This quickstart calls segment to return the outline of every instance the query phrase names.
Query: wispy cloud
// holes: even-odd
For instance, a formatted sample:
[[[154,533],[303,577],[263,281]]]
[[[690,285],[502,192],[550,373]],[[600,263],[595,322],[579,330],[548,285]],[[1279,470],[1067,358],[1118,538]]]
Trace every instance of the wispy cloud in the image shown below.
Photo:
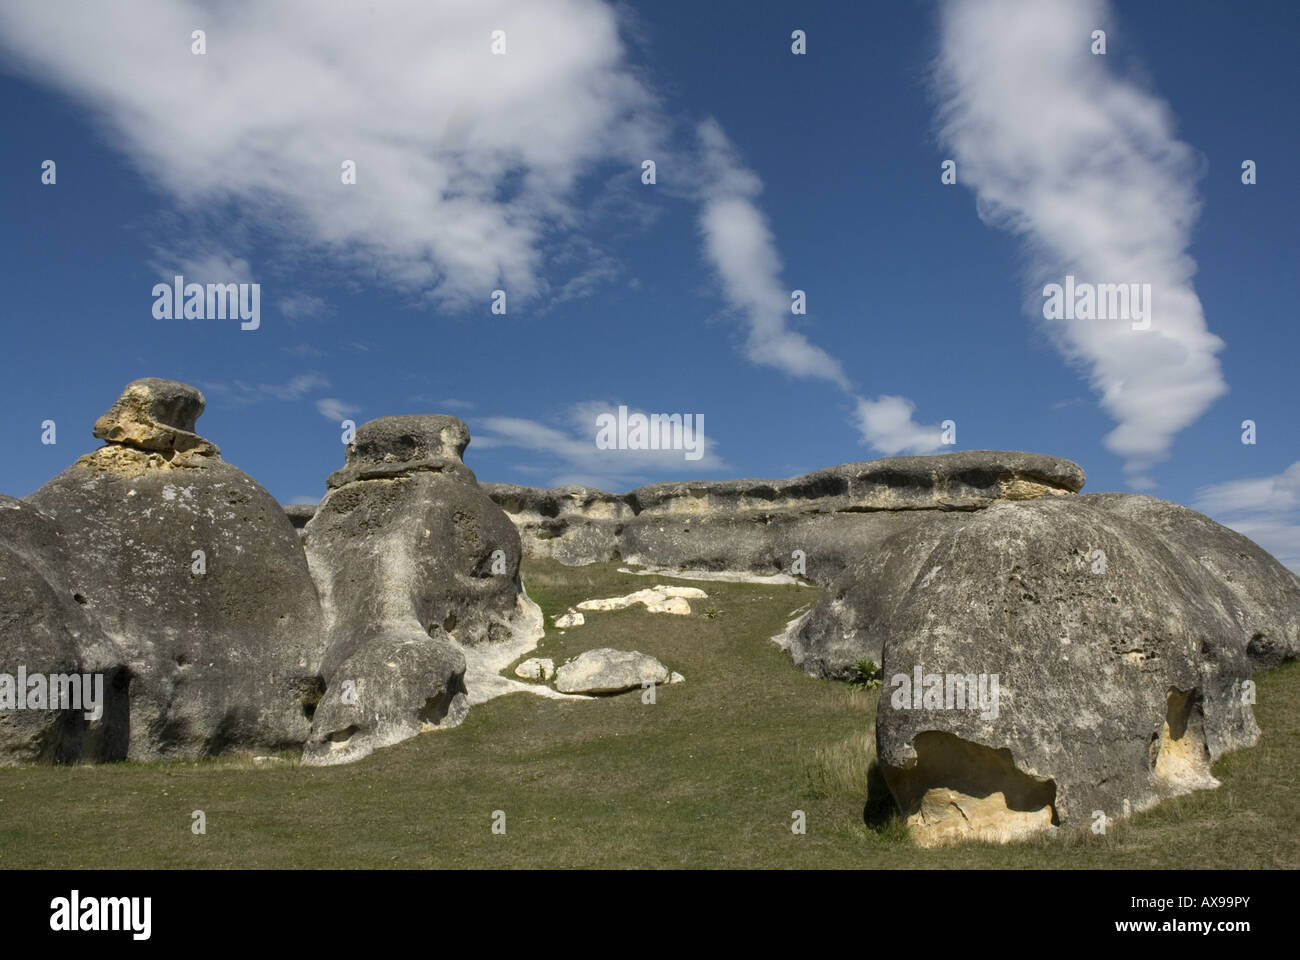
[[[978,214],[985,222],[1021,236],[1031,259],[1028,303],[1041,317],[1043,286],[1070,273],[1089,283],[1148,283],[1152,285],[1151,329],[1135,331],[1127,320],[1051,321],[1047,329],[1064,355],[1082,369],[1105,410],[1118,424],[1105,440],[1108,449],[1124,459],[1131,484],[1150,486],[1149,468],[1167,457],[1175,435],[1194,421],[1227,389],[1216,356],[1224,343],[1210,332],[1192,282],[1196,264],[1186,252],[1199,207],[1194,185],[1201,171],[1197,154],[1177,138],[1169,105],[1111,69],[1112,56],[1090,53],[1091,33],[1114,22],[1103,0],[948,0],[941,9],[939,54],[935,72],[940,140],[957,166],[957,181],[975,190]]]
[[[346,403],[336,398],[321,398],[316,401],[315,405],[318,412],[326,419],[337,423],[353,417],[360,412],[360,407],[353,404]]]
[[[1296,462],[1279,475],[1232,481],[1207,486],[1198,491],[1193,507],[1253,540],[1294,571],[1300,573],[1300,462]]]
[[[168,282],[176,275],[183,275],[187,283],[255,283],[248,260],[213,246],[209,242],[196,243],[187,240],[174,250],[155,245],[150,265],[161,281]]]
[[[237,379],[229,383],[217,382],[202,382],[198,385],[208,395],[222,398],[223,402],[233,405],[253,404],[267,400],[294,401],[303,399],[310,394],[329,387],[329,380],[317,372],[298,375],[283,383],[251,383]]]
[[[761,179],[743,164],[718,122],[708,119],[698,126],[702,172],[700,226],[707,258],[717,272],[727,302],[742,316],[747,328],[745,354],[749,361],[781,370],[791,376],[825,380],[848,391],[850,384],[839,362],[790,326],[791,290],[781,283],[782,264],[768,222],[755,201],[762,189]]]
[[[578,484],[614,491],[623,491],[655,479],[674,478],[686,473],[725,471],[731,468],[715,453],[716,443],[709,437],[706,422],[703,440],[703,456],[697,460],[686,460],[682,450],[603,450],[596,447],[597,415],[616,412],[619,404],[591,401],[575,404],[566,411],[557,426],[531,419],[511,417],[487,417],[473,421],[471,449],[517,447],[530,451],[537,461],[538,472],[548,474],[550,485]],[[629,414],[648,412],[629,407]]]
[[[291,320],[310,319],[327,315],[332,311],[328,302],[322,297],[300,292],[277,300],[276,306],[283,315]]]
[[[697,130],[701,151],[701,202],[700,225],[706,257],[718,274],[727,303],[742,316],[746,326],[745,357],[753,363],[778,369],[791,376],[825,381],[851,394],[855,405],[852,418],[864,442],[882,454],[933,452],[940,447],[938,426],[932,429],[914,423],[914,403],[900,396],[885,396],[873,399],[857,395],[839,360],[790,326],[792,288],[782,282],[782,265],[773,233],[756,200],[763,188],[760,178],[744,164],[719,124],[712,119],[702,122]]]

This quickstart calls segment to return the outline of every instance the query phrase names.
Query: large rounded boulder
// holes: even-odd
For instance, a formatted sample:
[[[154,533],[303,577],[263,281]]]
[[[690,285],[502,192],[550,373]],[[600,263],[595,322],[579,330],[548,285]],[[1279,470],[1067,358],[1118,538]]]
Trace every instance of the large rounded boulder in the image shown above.
[[[199,390],[173,381],[146,379],[133,382],[94,429],[106,445],[81,458],[27,499],[56,525],[62,541],[67,588],[115,651],[129,687],[128,756],[132,759],[198,758],[234,747],[277,749],[303,744],[311,725],[302,700],[313,684],[322,649],[318,599],[298,537],[278,503],[249,476],[221,459],[218,448],[192,432],[205,403]]]
[[[995,504],[955,524],[933,523],[893,537],[839,579],[787,638],[794,657],[815,674],[843,677],[862,659],[880,664],[882,689],[876,724],[880,769],[916,838],[924,844],[973,837],[1002,840],[1059,827],[1075,829],[1151,805],[1162,797],[1216,785],[1209,768],[1214,758],[1257,740],[1246,629],[1236,614],[1238,595],[1205,566],[1188,556],[1151,526],[1078,497]]]
[[[502,510],[482,491],[461,458],[470,438],[466,425],[452,416],[417,415],[381,418],[361,425],[347,449],[345,467],[329,477],[329,491],[303,530],[303,542],[319,589],[327,625],[328,643],[321,670],[326,686],[303,758],[310,763],[333,763],[352,759],[426,729],[459,723],[480,687],[499,684],[498,669],[529,648],[542,634],[541,612],[526,596],[519,577],[520,537]]]

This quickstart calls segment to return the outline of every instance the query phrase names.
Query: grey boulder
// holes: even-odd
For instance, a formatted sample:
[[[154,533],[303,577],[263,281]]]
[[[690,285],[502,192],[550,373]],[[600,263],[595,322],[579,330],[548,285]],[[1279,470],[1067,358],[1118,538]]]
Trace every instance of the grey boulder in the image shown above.
[[[458,723],[474,699],[478,663],[513,660],[542,634],[541,613],[525,594],[519,577],[520,539],[504,513],[482,490],[460,458],[470,438],[465,424],[454,417],[424,415],[381,418],[361,425],[347,449],[345,466],[328,479],[329,491],[303,530],[303,543],[320,593],[328,640],[320,671],[326,686],[304,754],[305,763],[329,763],[350,760],[424,730]]]
[[[1207,568],[1178,550],[1154,528],[1082,498],[1042,498],[1028,503],[997,503],[957,524],[934,524],[890,538],[827,591],[789,640],[796,659],[818,675],[844,676],[860,658],[881,664],[882,687],[877,719],[878,758],[886,781],[919,843],[939,843],[971,837],[1004,840],[1044,830],[1084,828],[1100,816],[1118,818],[1175,794],[1215,785],[1209,764],[1228,750],[1250,745],[1258,738],[1249,685],[1252,667],[1242,627],[1232,612],[1238,597]]]
[[[248,475],[222,460],[215,446],[192,432],[204,400],[191,386],[147,378],[133,382],[94,429],[107,445],[81,458],[27,499],[58,528],[63,586],[97,630],[96,641],[85,649],[88,659],[105,670],[120,669],[128,686],[126,756],[134,760],[193,759],[236,747],[283,748],[303,743],[309,728],[302,697],[311,685],[321,650],[318,599],[296,533],[276,501]]]

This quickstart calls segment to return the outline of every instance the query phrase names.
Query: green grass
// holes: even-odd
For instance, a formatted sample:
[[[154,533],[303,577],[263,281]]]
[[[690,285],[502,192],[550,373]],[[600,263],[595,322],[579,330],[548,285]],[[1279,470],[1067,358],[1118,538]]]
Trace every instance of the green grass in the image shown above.
[[[558,634],[549,618],[584,599],[630,592],[657,581],[618,573],[616,563],[569,569],[549,562],[525,566],[527,589],[547,613],[548,632],[535,654],[561,662],[589,648],[608,646],[651,653],[687,678],[684,684],[660,687],[651,706],[637,693],[592,701],[562,702],[514,694],[474,708],[460,728],[427,734],[344,767],[254,766],[244,757],[193,764],[125,764],[0,770],[0,867],[836,867],[1293,868],[1300,865],[1296,771],[1300,769],[1300,668],[1296,664],[1258,677],[1257,717],[1265,733],[1258,747],[1226,757],[1213,768],[1223,786],[1171,801],[1109,829],[1108,836],[923,850],[913,847],[881,798],[872,725],[877,691],[806,677],[767,638],[781,629],[794,609],[815,600],[816,590],[793,586],[699,583],[710,599],[692,601],[692,616],[651,615],[642,609],[588,614],[586,625]],[[792,811],[805,810],[809,832],[801,837],[790,830]],[[207,835],[191,834],[191,810],[206,812]],[[490,832],[495,810],[506,811],[506,835]],[[869,794],[874,827],[863,822]]]

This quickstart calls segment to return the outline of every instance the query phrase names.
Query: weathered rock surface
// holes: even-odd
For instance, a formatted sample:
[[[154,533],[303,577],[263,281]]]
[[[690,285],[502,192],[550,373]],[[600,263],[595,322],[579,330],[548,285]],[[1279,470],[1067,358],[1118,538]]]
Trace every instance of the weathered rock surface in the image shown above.
[[[63,537],[54,520],[29,503],[0,495],[0,676],[0,766],[36,762],[69,762],[85,757],[109,760],[125,757],[124,680],[116,652],[86,615],[82,597],[69,587]],[[49,710],[58,698],[47,690],[38,709],[18,709],[20,687],[27,706],[28,676],[84,675],[94,672],[104,673],[99,717],[86,718],[86,710]],[[94,691],[92,678],[90,696],[82,700],[81,681],[77,682],[77,704],[89,706]]]
[[[848,676],[857,660],[869,658],[882,665],[883,685],[877,721],[878,756],[886,780],[920,843],[980,836],[1001,840],[1053,824],[1080,829],[1101,809],[1109,818],[1148,806],[1165,796],[1214,785],[1208,765],[1224,752],[1254,743],[1259,734],[1243,684],[1250,678],[1249,632],[1258,621],[1238,618],[1242,597],[1208,564],[1184,553],[1156,527],[1129,515],[1168,514],[1166,507],[1078,497],[995,504],[958,524],[932,523],[890,538],[837,581],[786,638],[797,662],[820,676]],[[952,677],[986,680],[984,704],[959,706]],[[998,696],[992,709],[987,702],[996,675]]]
[[[641,688],[648,683],[661,684],[669,682],[671,672],[654,657],[637,652],[620,651],[608,648],[599,648],[585,652],[573,660],[560,666],[556,674],[556,689],[563,693],[603,695],[620,693]]]
[[[1300,656],[1300,578],[1248,538],[1185,506],[1148,496],[1119,493],[1101,493],[1082,496],[1080,500],[1135,520],[1157,531],[1176,553],[1203,566],[1216,582],[1226,587],[1237,600],[1229,609],[1246,639],[1246,653],[1257,666],[1268,668]]]
[[[309,727],[301,699],[315,672],[321,633],[317,598],[297,536],[276,501],[247,475],[221,459],[216,447],[192,432],[204,401],[198,390],[169,381],[148,379],[133,382],[94,429],[108,443],[75,463],[28,498],[58,529],[62,550],[42,555],[63,569],[61,592],[72,597],[105,640],[87,651],[96,668],[123,671],[128,685],[126,754],[130,759],[193,758],[214,754],[234,745],[276,749],[302,743]]]
[[[317,504],[289,504],[282,507],[295,529],[301,532],[314,515],[317,508]]]
[[[426,632],[407,622],[387,620],[358,635],[355,642],[341,642],[329,652],[339,660],[327,667],[329,681],[314,715],[312,729],[304,749],[303,762],[310,765],[328,765],[355,761],[382,747],[398,743],[424,732],[461,723],[468,710],[464,681],[466,662],[461,650],[436,623]]]
[[[191,454],[208,457],[219,456],[219,448],[195,434],[196,421],[205,409],[205,399],[197,389],[182,383],[155,378],[145,378],[131,382],[117,401],[94,425],[92,433],[98,439],[140,450],[157,451],[171,460]]]
[[[460,457],[470,439],[466,426],[455,417],[431,416],[384,417],[361,425],[347,449],[346,465],[328,479],[329,490],[305,528],[303,542],[325,615],[328,641],[320,672],[326,684],[303,758],[310,763],[344,762],[432,727],[459,724],[472,698],[476,646],[504,645],[511,650],[507,663],[541,637],[541,613],[523,592],[518,570],[520,555],[518,535],[502,511],[482,491]]]
[[[483,485],[517,525],[527,556],[548,557],[573,565],[617,559],[636,564],[669,568],[790,573],[801,550],[806,577],[824,585],[890,534],[913,526],[915,513],[979,510],[995,502],[1073,493],[1084,485],[1083,470],[1069,461],[1043,455],[1001,451],[970,451],[927,457],[900,457],[837,466],[784,481],[749,480],[651,484],[621,495],[575,486],[547,490],[506,484]]]
[[[524,679],[536,681],[550,681],[555,675],[555,668],[554,661],[549,658],[529,658],[518,665],[515,669],[516,676]]]

